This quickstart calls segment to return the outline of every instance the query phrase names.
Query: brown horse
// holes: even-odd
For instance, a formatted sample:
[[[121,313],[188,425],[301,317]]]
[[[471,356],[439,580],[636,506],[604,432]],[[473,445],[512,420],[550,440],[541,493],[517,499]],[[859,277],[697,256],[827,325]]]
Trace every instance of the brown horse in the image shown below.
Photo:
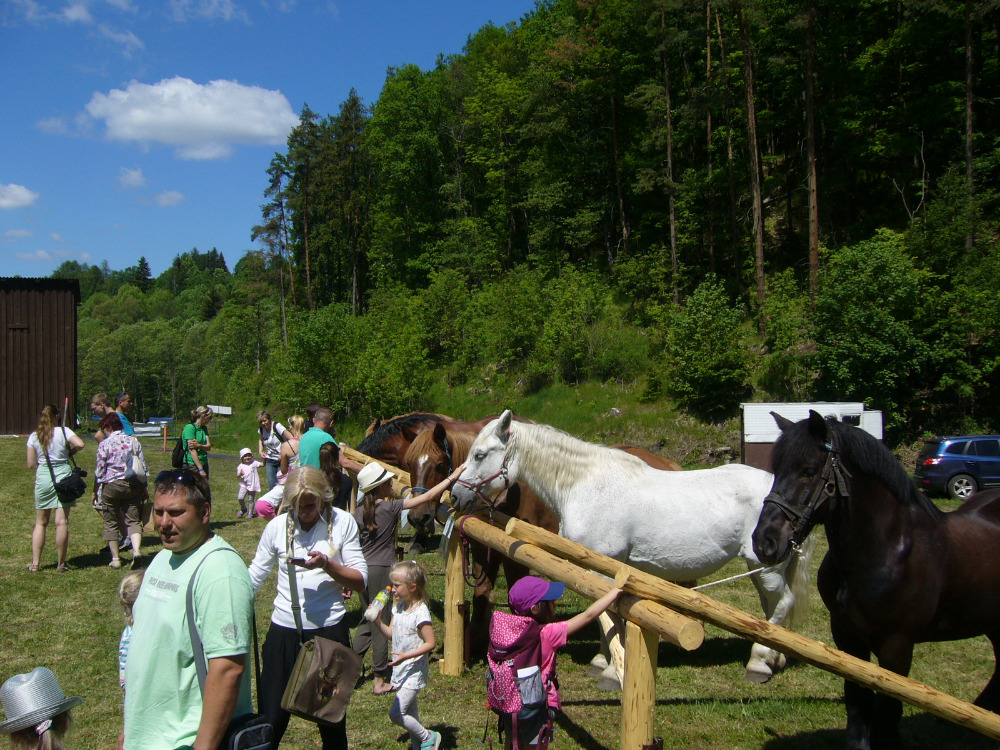
[[[446,478],[454,468],[465,461],[470,447],[480,430],[471,423],[468,427],[452,422],[440,422],[432,428],[417,435],[407,451],[401,467],[408,471],[415,490],[426,490]],[[528,569],[475,543],[471,543],[475,583],[471,621],[472,653],[476,657],[485,652],[489,621],[492,613],[492,592],[502,563],[508,586],[528,573]],[[519,483],[513,483],[505,493],[498,495],[495,508],[501,512],[556,533],[559,529],[559,519],[531,489]],[[613,446],[640,458],[655,469],[679,472],[682,467],[674,461],[633,446]],[[408,521],[417,529],[433,527],[438,505],[436,500],[409,510]],[[489,417],[480,422],[488,423],[496,417]]]
[[[860,429],[830,420],[811,410],[809,418],[794,424],[772,412],[782,431],[773,451],[774,479],[753,535],[753,547],[762,564],[780,563],[816,524],[824,524],[829,548],[818,572],[817,587],[830,613],[831,632],[838,648],[866,661],[874,654],[881,666],[905,676],[910,672],[914,643],[961,639],[985,634],[998,652],[1000,641],[1000,490],[975,494],[953,512],[943,512],[922,494],[887,447]],[[901,702],[845,680],[844,701],[847,713],[847,746],[853,750],[894,750],[903,746],[900,732]],[[997,663],[992,677],[975,703],[996,713],[1000,708],[1000,667]]]

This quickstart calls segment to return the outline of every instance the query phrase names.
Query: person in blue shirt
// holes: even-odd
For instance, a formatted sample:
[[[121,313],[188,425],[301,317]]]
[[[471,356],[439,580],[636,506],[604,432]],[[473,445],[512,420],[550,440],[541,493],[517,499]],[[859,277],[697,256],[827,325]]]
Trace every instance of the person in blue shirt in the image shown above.
[[[127,411],[132,409],[133,403],[131,396],[125,392],[121,392],[117,397],[117,406],[116,410],[122,423],[125,435],[134,435],[134,429],[129,418],[126,414]]]

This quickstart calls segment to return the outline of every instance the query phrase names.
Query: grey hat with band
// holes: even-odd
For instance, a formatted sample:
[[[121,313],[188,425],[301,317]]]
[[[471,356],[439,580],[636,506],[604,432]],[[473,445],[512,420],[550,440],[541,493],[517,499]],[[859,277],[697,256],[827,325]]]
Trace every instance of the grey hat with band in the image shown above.
[[[7,734],[41,723],[83,703],[83,698],[79,696],[67,698],[53,672],[46,667],[37,667],[29,673],[15,675],[4,682],[0,690],[0,698],[6,718],[0,725],[0,733]]]

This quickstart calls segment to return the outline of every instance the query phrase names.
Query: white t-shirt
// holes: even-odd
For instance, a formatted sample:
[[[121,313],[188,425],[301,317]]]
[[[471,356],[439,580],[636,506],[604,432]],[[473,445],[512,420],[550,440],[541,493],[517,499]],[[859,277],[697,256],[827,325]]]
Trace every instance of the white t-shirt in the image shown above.
[[[367,565],[360,545],[358,527],[351,514],[333,508],[332,543],[327,537],[327,521],[321,517],[309,531],[303,531],[296,520],[292,552],[290,556],[308,558],[310,550],[322,552],[343,565],[360,571],[367,585]],[[288,514],[282,514],[269,521],[263,532],[254,558],[249,567],[249,573],[256,593],[277,563],[278,571],[277,589],[271,621],[280,626],[291,628],[297,627],[291,608],[291,594],[288,580],[286,546]],[[346,611],[341,586],[330,575],[319,569],[310,570],[295,565],[298,596],[304,629],[315,629],[339,623]]]
[[[266,440],[261,429],[258,430],[264,450],[264,454],[265,458],[273,461],[278,461],[281,444],[281,437],[284,433],[286,429],[282,424],[274,421],[271,429],[267,434]]]
[[[55,428],[49,444],[45,449],[53,466],[68,463],[70,455],[68,445],[68,440],[75,436],[74,432],[67,428],[64,436],[62,428]],[[28,439],[26,445],[34,449],[39,463],[39,470],[47,471],[45,453],[37,436],[37,432],[32,432]]]

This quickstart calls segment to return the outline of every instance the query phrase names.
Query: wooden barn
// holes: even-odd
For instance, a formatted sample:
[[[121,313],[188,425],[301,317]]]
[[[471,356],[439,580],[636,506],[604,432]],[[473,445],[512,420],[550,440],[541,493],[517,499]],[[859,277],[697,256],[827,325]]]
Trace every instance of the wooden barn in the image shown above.
[[[0,430],[0,434],[26,435],[35,429],[40,411],[47,403],[62,407],[66,396],[71,400],[67,426],[75,426],[75,409],[77,402],[77,307],[80,302],[80,283],[74,279],[28,278],[0,278]]]

